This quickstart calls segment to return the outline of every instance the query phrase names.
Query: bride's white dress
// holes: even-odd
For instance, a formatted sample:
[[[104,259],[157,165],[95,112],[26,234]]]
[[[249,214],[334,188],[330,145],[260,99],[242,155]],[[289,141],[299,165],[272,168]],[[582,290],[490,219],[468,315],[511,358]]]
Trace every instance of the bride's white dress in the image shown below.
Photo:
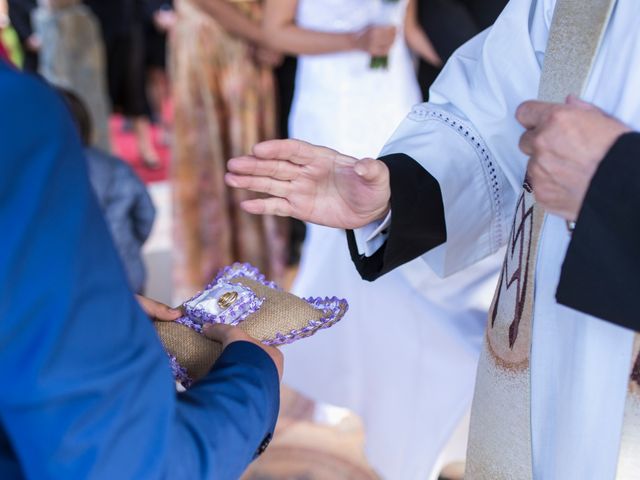
[[[480,345],[499,260],[492,258],[468,271],[441,281],[420,259],[371,283],[361,280],[350,259],[344,231],[309,225],[299,272],[293,291],[302,296],[339,296],[349,300],[350,311],[339,325],[312,338],[285,348],[285,383],[318,401],[352,409],[364,419],[366,433],[366,448],[369,461],[386,480],[427,479],[451,433],[470,406]],[[375,157],[412,106],[421,100],[410,55],[400,32],[389,56],[389,70],[370,70],[368,53],[354,52],[300,57],[290,127],[291,137],[326,146],[356,157]],[[389,20],[401,25],[407,3],[383,5],[381,0],[300,0],[297,18],[298,25],[309,29],[334,32],[359,30],[369,24]]]

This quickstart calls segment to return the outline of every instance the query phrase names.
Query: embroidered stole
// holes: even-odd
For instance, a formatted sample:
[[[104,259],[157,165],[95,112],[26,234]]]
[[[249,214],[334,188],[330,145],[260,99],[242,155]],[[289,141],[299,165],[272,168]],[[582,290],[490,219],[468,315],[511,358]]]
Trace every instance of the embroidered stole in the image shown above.
[[[540,238],[545,216],[543,209],[535,203],[531,188],[526,181],[518,201],[498,286],[489,315],[484,345],[480,360],[473,403],[467,458],[466,478],[471,480],[532,479],[531,405],[530,364],[536,261]],[[544,59],[539,90],[539,100],[563,103],[569,93],[581,94],[586,83],[616,0],[557,0]],[[637,335],[634,346],[632,370],[626,408],[617,480],[637,478],[640,473],[640,339]]]

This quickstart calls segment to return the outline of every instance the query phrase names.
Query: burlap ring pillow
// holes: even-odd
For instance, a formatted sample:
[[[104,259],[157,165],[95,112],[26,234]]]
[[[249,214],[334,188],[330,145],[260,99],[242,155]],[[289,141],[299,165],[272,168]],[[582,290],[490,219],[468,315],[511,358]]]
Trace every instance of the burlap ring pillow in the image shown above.
[[[266,345],[279,346],[310,336],[320,329],[331,327],[343,317],[348,308],[347,301],[335,298],[314,298],[302,299],[280,289],[272,282],[267,281],[257,269],[247,264],[235,264],[222,270],[210,285],[183,304],[185,315],[175,322],[154,322],[161,340],[171,359],[173,373],[177,380],[186,387],[207,374],[221,353],[221,345],[201,335],[202,326],[207,323],[223,323],[237,326]]]

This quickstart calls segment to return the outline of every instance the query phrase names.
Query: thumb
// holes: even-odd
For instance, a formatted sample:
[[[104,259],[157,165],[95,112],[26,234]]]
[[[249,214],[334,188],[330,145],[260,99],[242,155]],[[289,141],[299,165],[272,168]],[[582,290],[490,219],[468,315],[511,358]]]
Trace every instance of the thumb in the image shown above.
[[[230,325],[224,324],[208,324],[203,327],[203,332],[206,337],[217,342],[222,344],[224,347],[228,343],[231,333],[234,329],[234,327]]]
[[[383,180],[386,174],[388,174],[388,168],[382,161],[368,158],[357,161],[354,167],[355,173],[364,180],[369,183],[375,183]]]
[[[136,297],[140,305],[147,315],[153,319],[163,321],[170,321],[177,320],[182,314],[181,310],[172,308],[164,304],[137,294]]]

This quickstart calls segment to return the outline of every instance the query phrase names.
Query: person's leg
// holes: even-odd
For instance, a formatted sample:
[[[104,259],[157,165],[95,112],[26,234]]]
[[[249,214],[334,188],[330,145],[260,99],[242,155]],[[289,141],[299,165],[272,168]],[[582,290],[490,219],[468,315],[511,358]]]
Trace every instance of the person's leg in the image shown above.
[[[154,66],[147,67],[147,91],[151,109],[152,119],[156,124],[162,121],[162,106],[163,102],[166,97],[166,79],[163,70]]]
[[[143,162],[144,166],[150,169],[157,169],[161,168],[160,162],[152,140],[151,124],[149,118],[145,115],[141,116],[133,117],[133,127],[137,142],[138,150]]]
[[[153,121],[162,125],[165,119],[163,115],[163,107],[169,96],[169,86],[168,77],[166,73],[167,41],[167,36],[162,32],[158,31],[154,24],[150,23],[145,26],[145,63],[147,79],[146,86]]]
[[[169,82],[168,77],[164,68],[157,66],[150,66],[147,71],[148,80],[147,85],[147,90],[151,106],[152,116],[155,122],[161,129],[161,142],[168,145],[169,131],[169,126],[167,118],[165,114],[165,107],[169,98]]]
[[[274,70],[277,82],[276,83],[278,99],[278,138],[289,138],[288,125],[295,87],[295,81],[297,65],[297,59],[294,57],[287,56],[279,67]],[[286,220],[289,225],[289,236],[288,240],[289,244],[287,266],[293,266],[298,264],[300,260],[302,246],[305,236],[305,224],[298,220],[291,218]]]
[[[152,140],[149,112],[149,105],[146,94],[146,89],[144,33],[141,25],[132,31],[127,40],[128,46],[125,63],[126,73],[124,99],[122,107],[125,115],[132,119],[139,153],[145,166],[153,169],[160,168],[159,159]]]

